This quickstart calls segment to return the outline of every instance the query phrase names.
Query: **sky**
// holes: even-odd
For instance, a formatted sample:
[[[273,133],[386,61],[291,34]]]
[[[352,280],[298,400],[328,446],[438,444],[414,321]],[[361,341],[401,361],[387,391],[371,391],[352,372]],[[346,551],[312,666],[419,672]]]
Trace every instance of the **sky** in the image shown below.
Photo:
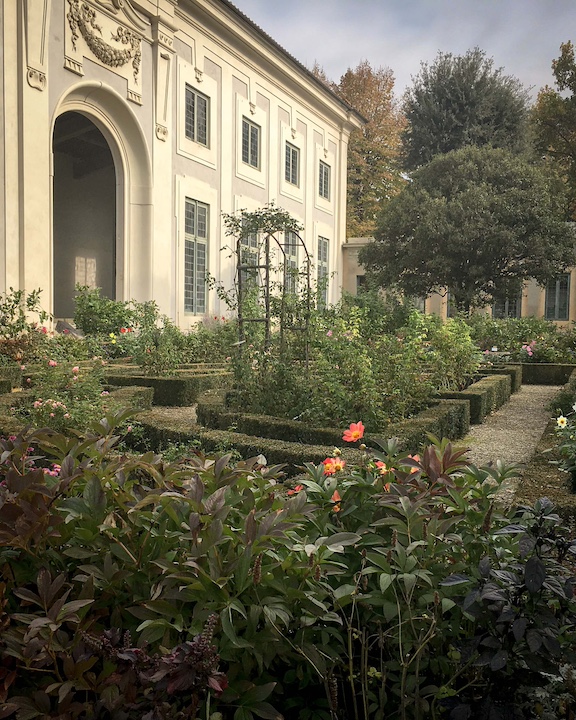
[[[422,62],[432,63],[439,51],[460,55],[477,46],[493,59],[495,68],[503,68],[506,75],[513,75],[529,90],[532,98],[536,97],[538,90],[546,85],[554,86],[551,62],[560,55],[560,43],[572,40],[576,45],[576,0],[232,0],[237,7],[299,61],[310,69],[317,61],[331,80],[337,81],[349,67],[356,67],[361,60],[368,60],[375,69],[381,66],[392,68],[395,78],[395,90],[398,98],[411,83],[411,78],[418,74]]]

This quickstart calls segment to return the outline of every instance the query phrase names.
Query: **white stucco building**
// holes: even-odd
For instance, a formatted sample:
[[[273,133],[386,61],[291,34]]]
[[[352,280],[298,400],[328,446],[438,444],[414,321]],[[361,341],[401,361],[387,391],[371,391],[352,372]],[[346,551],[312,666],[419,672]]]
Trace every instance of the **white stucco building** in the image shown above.
[[[342,280],[342,245],[345,241],[346,158],[349,133],[362,119],[227,0],[3,0],[0,6],[0,288],[42,289],[42,305],[57,317],[72,317],[75,283],[102,287],[106,295],[120,299],[153,300],[184,329],[206,314],[220,314],[224,309],[204,281],[206,270],[231,287],[236,269],[223,231],[222,212],[253,210],[273,201],[303,223],[305,243],[318,271],[330,277],[328,299],[338,299]]]

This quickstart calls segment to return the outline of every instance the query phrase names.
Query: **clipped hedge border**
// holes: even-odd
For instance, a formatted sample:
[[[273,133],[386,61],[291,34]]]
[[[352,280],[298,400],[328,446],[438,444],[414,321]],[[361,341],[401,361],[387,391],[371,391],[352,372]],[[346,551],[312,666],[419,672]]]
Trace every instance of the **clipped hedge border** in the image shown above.
[[[558,385],[562,385],[566,384],[575,368],[575,365],[571,364],[537,363],[522,363],[522,380],[524,384]]]
[[[515,393],[520,390],[523,382],[523,368],[522,364],[512,365],[507,364],[502,366],[498,366],[482,369],[482,372],[487,375],[499,375],[506,374],[511,376],[511,393]]]
[[[313,445],[325,445],[338,446],[342,444],[342,429],[334,428],[313,428],[303,422],[263,415],[246,414],[228,411],[219,402],[209,401],[200,401],[197,407],[197,416],[199,423],[213,430],[232,431],[247,435]],[[463,436],[469,431],[470,419],[469,404],[466,398],[458,403],[451,399],[440,402],[409,419],[390,424],[385,430],[371,435],[379,439],[393,437],[397,437],[404,442],[406,449],[413,450],[426,441],[426,434],[430,433],[438,437],[458,438]],[[365,444],[372,445],[369,434]]]
[[[443,399],[457,399],[470,401],[470,423],[475,424],[481,424],[488,414],[502,406],[510,399],[511,389],[511,376],[507,374],[496,374],[482,378],[465,390],[457,392],[442,393],[438,396]]]
[[[200,373],[184,377],[152,377],[141,375],[125,375],[107,374],[106,381],[109,385],[120,386],[145,386],[153,389],[153,404],[172,407],[179,406],[188,406],[194,404],[204,390],[223,384],[230,373],[218,372],[220,373]]]
[[[124,386],[114,388],[110,390],[110,397],[128,408],[132,408],[139,411],[149,410],[152,406],[154,391],[153,387],[141,386]]]
[[[565,415],[574,412],[572,407],[576,397],[576,369],[574,369],[568,380],[560,390],[556,394],[549,404],[550,411],[555,414],[559,412]],[[556,418],[554,418],[554,423],[556,422]]]
[[[269,464],[286,463],[289,476],[298,473],[305,462],[319,463],[333,453],[334,446],[342,446],[342,429],[329,428],[316,430],[315,443],[311,430],[308,442],[289,440],[284,437],[271,437],[273,431],[279,434],[284,429],[289,437],[295,437],[294,421],[284,421],[266,416],[254,416],[234,414],[237,421],[244,422],[243,428],[250,429],[251,433],[239,431],[236,423],[235,430],[211,429],[198,425],[176,427],[173,418],[164,419],[156,412],[152,420],[144,414],[138,418],[142,426],[145,439],[139,448],[159,450],[170,442],[188,444],[197,442],[207,451],[223,451],[234,448],[243,458],[262,454],[266,457]],[[368,435],[365,439],[367,445],[373,446],[392,437],[397,437],[402,451],[415,452],[428,441],[428,433],[441,437],[457,438],[465,435],[469,428],[469,401],[445,400],[426,410],[413,418],[391,425],[384,435]],[[347,447],[345,455],[347,460],[357,462],[361,459],[360,451]],[[218,396],[199,404],[208,413],[207,406],[220,405]],[[228,418],[233,414],[221,413]],[[323,442],[318,442],[319,437],[323,438]]]

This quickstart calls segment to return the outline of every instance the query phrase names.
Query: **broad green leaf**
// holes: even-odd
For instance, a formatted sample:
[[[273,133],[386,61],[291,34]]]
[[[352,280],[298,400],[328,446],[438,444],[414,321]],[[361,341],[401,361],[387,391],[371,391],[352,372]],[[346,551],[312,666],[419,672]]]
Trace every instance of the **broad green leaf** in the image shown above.
[[[395,576],[388,573],[382,573],[379,578],[380,589],[383,594],[390,586]]]

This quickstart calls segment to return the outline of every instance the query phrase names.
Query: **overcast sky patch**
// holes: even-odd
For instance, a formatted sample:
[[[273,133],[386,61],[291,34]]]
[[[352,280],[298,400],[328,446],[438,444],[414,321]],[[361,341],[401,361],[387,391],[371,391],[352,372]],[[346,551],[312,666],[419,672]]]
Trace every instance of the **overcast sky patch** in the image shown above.
[[[373,67],[385,66],[394,70],[396,93],[399,97],[420,69],[421,62],[431,63],[439,51],[459,55],[474,47],[479,47],[494,60],[495,68],[503,67],[506,74],[516,76],[535,98],[539,88],[553,84],[551,62],[559,56],[560,43],[576,39],[576,4],[575,0],[289,0],[235,0],[236,6],[298,60],[311,69],[316,60],[330,78],[336,82],[349,67],[355,67],[361,60],[368,60]]]

